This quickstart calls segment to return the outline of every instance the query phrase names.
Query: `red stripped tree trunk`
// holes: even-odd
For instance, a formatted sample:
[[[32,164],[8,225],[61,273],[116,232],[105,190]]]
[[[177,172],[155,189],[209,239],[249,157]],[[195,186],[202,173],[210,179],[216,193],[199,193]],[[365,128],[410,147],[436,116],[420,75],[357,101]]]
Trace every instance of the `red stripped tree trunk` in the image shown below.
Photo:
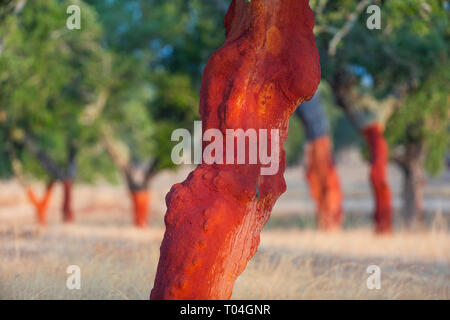
[[[148,190],[135,190],[131,192],[131,197],[133,205],[134,218],[134,222],[137,227],[142,228],[147,227],[148,223],[149,212],[150,196]]]
[[[306,176],[309,184],[310,192],[316,203],[317,209],[317,224],[319,229],[327,231],[341,228],[342,222],[342,194],[339,179],[333,158],[330,137],[325,135],[308,143],[306,147]]]
[[[392,215],[391,192],[387,178],[388,146],[383,134],[383,129],[381,125],[377,123],[368,127],[363,130],[363,134],[369,147],[370,151],[371,161],[370,178],[375,199],[375,212],[374,216],[375,224],[375,229],[377,233],[392,233]]]
[[[166,230],[161,247],[161,254],[151,299],[230,299],[235,281],[255,253],[259,244],[260,231],[269,218],[273,205],[286,188],[283,175],[285,167],[285,153],[283,146],[288,134],[288,120],[299,104],[312,97],[320,80],[320,69],[318,53],[313,33],[314,17],[307,0],[256,0],[249,2],[242,0],[233,0],[225,19],[227,39],[224,45],[211,56],[204,70],[201,93],[200,110],[204,130],[216,128],[226,137],[226,129],[268,129],[268,142],[272,136],[270,129],[279,129],[280,149],[270,151],[277,154],[279,169],[275,175],[261,175],[262,164],[215,164],[198,166],[183,183],[173,186],[166,199],[168,209],[165,218]],[[247,143],[246,150],[247,155],[250,149]]]
[[[110,131],[107,127],[102,127],[102,139],[105,147],[108,153],[118,168],[120,168],[127,183],[133,207],[134,221],[135,226],[142,228],[145,228],[148,224],[150,197],[148,190],[150,182],[158,170],[158,159],[152,159],[149,163],[145,171],[139,172],[139,169],[135,167],[131,161],[122,157],[119,149],[117,149],[117,143]],[[141,173],[141,179],[136,177],[137,173]]]
[[[39,200],[37,196],[29,186],[26,190],[28,197],[30,201],[33,205],[35,207],[38,224],[42,226],[46,226],[47,224],[47,214],[50,201],[54,183],[52,182],[47,185],[43,198]]]
[[[63,181],[63,206],[62,210],[63,214],[63,221],[66,223],[70,223],[74,222],[74,216],[72,206],[72,189],[73,181],[69,179],[67,179]]]

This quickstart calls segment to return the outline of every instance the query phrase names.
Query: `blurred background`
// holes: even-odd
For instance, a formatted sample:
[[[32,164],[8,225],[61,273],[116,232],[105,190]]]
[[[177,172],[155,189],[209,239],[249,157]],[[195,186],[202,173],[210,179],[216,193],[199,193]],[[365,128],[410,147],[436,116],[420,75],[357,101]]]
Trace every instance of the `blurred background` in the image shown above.
[[[193,167],[173,165],[171,158],[173,129],[186,128],[192,132],[194,120],[199,120],[198,105],[202,71],[210,54],[225,42],[223,19],[229,0],[94,0],[90,1],[32,0],[0,0],[0,298],[119,298],[148,299],[158,258],[158,248],[164,231],[165,195],[173,184],[183,181]],[[315,33],[321,60],[322,80],[312,106],[300,106],[291,119],[287,144],[286,193],[279,199],[264,230],[260,250],[237,283],[233,298],[299,299],[306,298],[450,298],[450,62],[450,2],[440,0],[378,1],[362,0],[310,0],[316,16]],[[85,278],[82,291],[65,289],[66,266],[79,264]],[[366,267],[379,264],[386,280],[382,290],[371,291],[366,288]],[[65,25],[73,14],[66,10],[71,4],[80,7],[80,29],[71,30]],[[375,11],[366,12],[371,4],[380,7],[380,29],[369,28]]]

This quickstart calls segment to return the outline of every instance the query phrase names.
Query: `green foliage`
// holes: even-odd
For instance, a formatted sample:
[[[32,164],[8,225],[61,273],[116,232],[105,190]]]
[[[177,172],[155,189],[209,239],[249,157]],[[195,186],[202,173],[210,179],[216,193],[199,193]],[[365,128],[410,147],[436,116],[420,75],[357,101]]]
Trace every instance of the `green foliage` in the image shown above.
[[[425,2],[415,1],[395,1],[387,5],[387,15],[392,24],[392,31],[388,38],[397,57],[397,61],[402,61],[407,71],[406,73],[389,76],[394,81],[403,76],[403,81],[408,81],[411,87],[405,99],[403,107],[395,113],[388,127],[388,135],[390,143],[394,147],[399,145],[414,144],[424,145],[427,151],[426,158],[426,167],[431,174],[436,174],[444,167],[445,154],[450,148],[449,132],[450,128],[450,102],[449,98],[450,86],[450,44],[450,11],[445,8],[442,1],[429,1]]]
[[[300,158],[303,154],[303,148],[305,141],[304,133],[302,124],[300,120],[295,115],[290,118],[289,127],[289,135],[284,147],[286,151],[286,159],[287,165],[295,165],[299,163]]]
[[[100,131],[107,124],[116,139],[128,146],[131,161],[137,165],[147,164],[152,159],[158,159],[158,169],[173,167],[170,156],[173,145],[169,138],[175,128],[192,129],[193,121],[199,119],[198,105],[202,71],[209,55],[224,42],[223,15],[229,1],[179,0],[96,0],[76,1],[81,6],[82,30],[66,29],[66,8],[72,1],[50,0],[28,0],[23,10],[15,13],[13,5],[19,0],[0,1],[0,140],[0,176],[11,176],[10,149],[22,160],[26,173],[38,177],[48,177],[47,173],[23,146],[25,133],[35,136],[41,148],[61,166],[67,165],[68,141],[73,141],[78,150],[79,180],[92,181],[101,176],[114,181],[116,170],[101,144]],[[380,102],[399,88],[407,88],[402,108],[396,111],[387,124],[387,134],[392,149],[409,143],[423,143],[428,149],[427,168],[436,173],[443,165],[443,155],[449,148],[448,60],[450,23],[449,12],[439,0],[407,0],[373,1],[381,6],[382,30],[367,30],[365,7],[358,13],[348,32],[337,45],[335,55],[329,55],[330,42],[349,20],[361,0],[311,0],[311,4],[316,13],[316,32],[322,67],[323,78],[320,94],[330,119],[335,149],[361,142],[346,116],[335,105],[331,84],[336,74],[344,70],[357,76],[359,80],[354,87],[358,92],[366,94]],[[303,133],[300,122],[293,117],[286,147],[289,164],[297,162],[302,149]],[[86,115],[95,105],[102,92],[107,92],[106,102],[93,119],[86,121]]]
[[[444,165],[444,159],[450,147],[450,82],[450,65],[446,64],[438,68],[435,73],[431,73],[429,77],[418,90],[408,96],[404,106],[394,114],[389,123],[387,132],[391,145],[405,145],[413,143],[418,143],[423,144],[427,151],[426,164],[428,171],[432,174],[436,174],[440,172]]]
[[[28,1],[22,11],[9,15],[0,24],[0,30],[3,37],[3,50],[0,56],[0,107],[6,118],[0,125],[10,149],[16,149],[15,153],[23,161],[25,172],[41,177],[49,175],[40,168],[35,159],[23,148],[26,135],[33,136],[38,144],[38,148],[45,152],[62,167],[66,165],[68,154],[68,140],[72,141],[78,150],[95,135],[94,126],[85,126],[79,121],[87,105],[97,98],[98,88],[107,79],[108,58],[99,44],[101,36],[101,28],[96,22],[97,17],[96,12],[82,2],[78,2],[82,11],[82,24],[90,27],[71,31],[66,28],[66,10],[70,1],[40,0],[38,1]]]
[[[101,12],[100,21],[107,32],[104,41],[105,47],[114,53],[112,76],[111,94],[101,119],[114,129],[115,136],[128,146],[133,162],[138,165],[144,164],[153,158],[158,160],[158,169],[175,167],[170,157],[172,148],[176,142],[171,143],[171,132],[178,128],[192,129],[194,120],[198,119],[198,95],[203,65],[212,51],[218,47],[223,39],[224,31],[222,26],[223,15],[211,4],[199,0],[189,1],[90,1]]]
[[[448,98],[449,86],[448,75],[443,70],[448,69],[450,34],[450,12],[444,1],[436,0],[411,0],[371,1],[381,7],[381,30],[369,30],[366,26],[367,15],[364,6],[358,14],[355,10],[360,2],[359,0],[345,0],[337,1],[318,0],[310,1],[316,13],[316,25],[317,38],[321,59],[323,78],[331,83],[338,72],[346,71],[355,74],[360,80],[353,85],[358,92],[376,99],[378,106],[374,111],[381,120],[383,111],[383,99],[397,95],[400,109],[395,111],[393,116],[387,123],[387,136],[393,149],[404,147],[408,143],[422,144],[427,146],[427,168],[433,173],[437,173],[443,166],[445,152],[450,148],[448,137],[449,105]],[[343,29],[344,24],[350,27],[337,46],[335,55],[329,55],[330,43],[338,31]],[[354,24],[348,23],[352,13],[356,14]],[[339,129],[347,127],[341,122]]]

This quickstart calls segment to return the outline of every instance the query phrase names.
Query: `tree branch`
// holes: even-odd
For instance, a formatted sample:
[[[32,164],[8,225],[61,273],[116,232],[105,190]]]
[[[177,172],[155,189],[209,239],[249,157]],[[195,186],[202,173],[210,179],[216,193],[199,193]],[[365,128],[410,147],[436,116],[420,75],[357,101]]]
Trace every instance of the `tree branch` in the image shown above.
[[[101,129],[101,137],[103,144],[105,147],[107,152],[110,156],[116,166],[121,170],[124,175],[130,190],[135,190],[139,189],[138,184],[134,181],[132,169],[128,157],[124,156],[122,152],[119,151],[117,147],[117,143],[112,136],[110,129],[103,125]],[[122,145],[123,148],[126,148],[126,153],[129,154],[129,152],[126,146]]]
[[[67,146],[68,148],[68,162],[67,167],[66,174],[65,178],[71,180],[74,178],[77,169],[76,162],[77,149],[73,142],[72,138],[68,138]]]
[[[351,30],[359,16],[366,6],[368,6],[371,2],[372,4],[372,0],[361,0],[356,7],[354,12],[350,15],[347,21],[344,25],[334,36],[330,42],[329,46],[328,53],[330,56],[334,56],[336,53],[337,47],[338,45],[342,40]]]
[[[4,10],[4,14],[2,15],[0,15],[1,18],[3,18],[3,15],[13,14],[15,14],[16,15],[21,13],[25,7],[27,3],[27,0],[12,0],[14,1],[10,1],[9,4],[5,5],[6,9]]]
[[[5,15],[11,14],[11,13],[16,15],[21,13],[24,8],[27,2],[27,0],[20,0],[16,1],[11,1],[3,14],[0,14],[0,20],[3,20]],[[4,37],[0,39],[0,55],[1,55],[4,48]]]
[[[122,153],[118,150],[117,145],[117,143],[112,136],[109,131],[110,131],[104,124],[101,129],[101,137],[103,144],[111,158],[118,168],[123,171],[126,171],[129,166],[129,160],[125,158],[125,157],[121,155]]]
[[[54,179],[63,180],[65,175],[62,169],[43,151],[39,148],[34,138],[30,135],[26,133],[25,135],[24,142],[25,148],[39,161],[41,165]]]
[[[144,178],[143,184],[143,188],[148,188],[149,183],[152,178],[153,178],[157,171],[158,163],[159,165],[159,161],[158,159],[154,159],[152,160],[151,160],[145,173]]]
[[[110,94],[109,89],[105,89],[100,92],[100,93],[96,101],[91,104],[86,106],[86,108],[81,117],[83,123],[89,125],[87,124],[92,124],[95,120],[99,118],[105,107],[108,100]]]

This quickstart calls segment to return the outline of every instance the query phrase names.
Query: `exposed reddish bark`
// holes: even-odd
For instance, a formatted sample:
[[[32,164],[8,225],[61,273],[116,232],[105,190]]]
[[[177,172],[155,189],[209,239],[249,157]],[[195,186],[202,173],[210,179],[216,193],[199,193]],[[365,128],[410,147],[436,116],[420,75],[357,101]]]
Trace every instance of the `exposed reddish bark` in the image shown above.
[[[148,222],[149,202],[150,201],[149,192],[146,190],[137,190],[131,192],[131,198],[133,203],[134,217],[134,221],[136,226],[141,228],[145,228]]]
[[[67,162],[67,167],[63,168],[50,157],[44,150],[40,148],[37,137],[28,132],[26,132],[24,140],[24,147],[39,161],[42,166],[54,180],[62,181],[63,185],[63,193],[64,195],[62,211],[63,215],[63,222],[70,223],[74,221],[73,211],[71,205],[72,182],[76,172],[76,159],[77,149],[73,139],[71,136],[67,137],[66,144],[68,153]]]
[[[387,178],[388,149],[388,146],[383,134],[383,127],[377,123],[367,127],[363,130],[363,134],[369,147],[371,156],[371,162],[370,177],[376,204],[374,218],[375,222],[375,229],[377,233],[392,233],[392,214],[391,193]]]
[[[32,187],[27,187],[26,191],[29,199],[35,208],[37,216],[37,220],[39,224],[43,226],[47,225],[47,213],[50,201],[54,183],[52,182],[46,186],[45,192],[42,198],[40,200],[38,197],[31,188]]]
[[[158,170],[158,159],[152,159],[144,171],[140,171],[129,159],[126,159],[117,147],[118,142],[114,138],[109,127],[104,126],[101,133],[103,142],[106,149],[111,158],[119,169],[121,170],[127,183],[133,205],[133,209],[135,225],[142,228],[146,227],[148,223],[148,219],[149,203],[150,199],[148,191],[150,182]]]
[[[282,146],[287,138],[289,118],[299,104],[312,97],[320,80],[319,58],[313,33],[314,17],[307,0],[256,0],[249,2],[242,0],[233,0],[225,19],[227,38],[225,44],[211,56],[204,71],[200,100],[200,112],[203,122],[203,130],[215,128],[226,134],[226,129],[280,129],[280,150],[271,150],[278,153],[279,171],[274,175],[261,175],[261,163],[250,165],[199,165],[183,183],[173,186],[166,198],[168,209],[165,218],[166,230],[161,247],[161,254],[151,299],[230,299],[235,281],[257,250],[261,229],[269,218],[271,210],[277,199],[287,188],[283,176],[285,165],[285,152]]]
[[[310,192],[316,203],[317,207],[317,224],[320,230],[329,230],[340,229],[342,222],[342,194],[340,186],[339,179],[332,155],[332,149],[330,137],[326,135],[309,142],[306,147],[306,176],[309,183]]]
[[[63,181],[63,194],[64,192],[63,201],[63,205],[62,209],[63,213],[63,221],[66,223],[70,223],[74,222],[74,216],[72,206],[72,184],[73,184],[72,180],[67,179]]]

